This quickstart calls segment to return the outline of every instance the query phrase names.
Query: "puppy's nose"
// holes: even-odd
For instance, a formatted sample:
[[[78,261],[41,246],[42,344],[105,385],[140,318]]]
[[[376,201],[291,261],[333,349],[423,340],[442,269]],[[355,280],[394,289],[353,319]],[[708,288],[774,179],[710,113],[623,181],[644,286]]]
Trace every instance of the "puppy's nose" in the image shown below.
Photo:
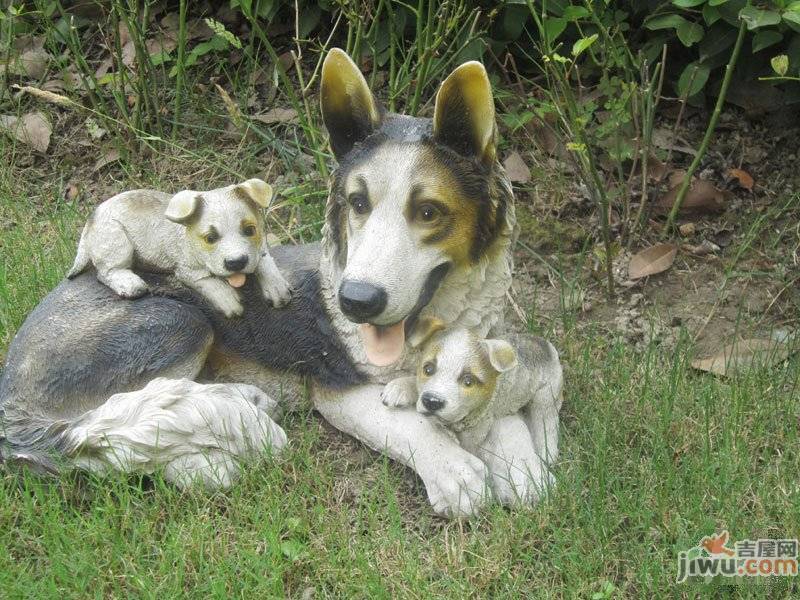
[[[445,403],[444,401],[433,394],[429,392],[424,392],[421,397],[422,404],[425,409],[431,412],[435,412],[439,410],[444,407]]]
[[[384,289],[365,282],[350,280],[344,280],[340,286],[338,293],[338,298],[341,310],[352,322],[363,323],[378,315],[385,309],[387,302],[387,294]]]
[[[224,265],[227,270],[233,272],[241,271],[243,269],[247,266],[249,260],[247,256],[240,256],[239,258],[233,259],[224,259]]]

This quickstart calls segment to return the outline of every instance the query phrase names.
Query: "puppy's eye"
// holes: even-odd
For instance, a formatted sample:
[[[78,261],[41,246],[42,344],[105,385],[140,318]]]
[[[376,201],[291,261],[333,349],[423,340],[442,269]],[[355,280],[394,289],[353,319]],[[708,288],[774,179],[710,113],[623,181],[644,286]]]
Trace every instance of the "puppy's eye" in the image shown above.
[[[365,215],[370,211],[371,207],[369,202],[367,198],[364,194],[358,193],[354,193],[349,196],[348,200],[354,212],[359,215]]]
[[[442,212],[438,207],[431,203],[423,203],[417,208],[415,216],[416,220],[421,223],[430,225],[438,221],[442,214]]]
[[[435,373],[436,369],[435,365],[431,362],[426,362],[423,366],[423,373],[427,376],[431,376]]]
[[[205,242],[209,244],[213,244],[219,241],[220,237],[218,233],[214,230],[212,230],[205,234],[204,238]]]
[[[256,231],[256,227],[255,226],[251,224],[247,224],[242,227],[242,234],[247,237],[251,237],[255,235]]]
[[[462,376],[461,381],[462,385],[466,387],[471,387],[475,384],[477,380],[476,379],[472,374],[467,373]]]

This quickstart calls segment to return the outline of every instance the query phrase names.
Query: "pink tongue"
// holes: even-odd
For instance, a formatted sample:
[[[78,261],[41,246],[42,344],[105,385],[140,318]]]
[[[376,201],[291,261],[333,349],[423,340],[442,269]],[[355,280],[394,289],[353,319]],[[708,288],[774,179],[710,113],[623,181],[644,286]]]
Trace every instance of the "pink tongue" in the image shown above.
[[[242,273],[237,273],[230,275],[227,279],[228,283],[234,288],[238,288],[242,287],[245,283],[246,279],[246,275]]]
[[[404,320],[394,325],[383,327],[366,324],[359,325],[358,330],[364,346],[367,358],[372,365],[379,366],[389,366],[399,359],[403,351],[405,339]]]

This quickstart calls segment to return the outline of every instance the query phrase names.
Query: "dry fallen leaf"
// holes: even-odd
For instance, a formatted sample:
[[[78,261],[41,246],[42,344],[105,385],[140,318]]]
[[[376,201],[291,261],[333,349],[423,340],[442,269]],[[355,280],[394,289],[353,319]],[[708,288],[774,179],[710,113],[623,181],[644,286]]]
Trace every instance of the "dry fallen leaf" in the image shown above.
[[[659,244],[640,251],[631,258],[628,269],[629,273],[629,279],[633,280],[662,272],[670,268],[673,263],[677,253],[677,247],[672,244]]]
[[[697,156],[697,151],[693,148],[683,139],[675,135],[673,131],[665,128],[653,128],[651,141],[654,146],[663,150],[668,150],[675,151],[694,156]]]
[[[722,212],[725,207],[725,193],[714,186],[711,182],[696,178],[691,184],[682,204],[679,214],[693,214]],[[655,204],[654,210],[662,214],[668,213],[673,206],[686,173],[677,171],[670,176],[671,189],[659,198]]]
[[[696,231],[696,226],[694,222],[689,222],[683,224],[679,226],[679,231],[682,236],[687,237],[693,235]]]
[[[667,165],[656,156],[653,154],[649,154],[647,162],[647,176],[650,181],[660,181],[667,173]]]
[[[785,343],[768,339],[745,339],[726,346],[717,354],[711,357],[703,359],[698,359],[692,362],[693,368],[723,376],[728,376],[753,366],[769,367],[783,362],[794,351]]]
[[[701,243],[696,245],[686,244],[681,244],[681,249],[686,252],[698,256],[705,256],[719,251],[721,247],[708,240],[704,239]]]
[[[95,163],[93,167],[93,171],[96,171],[107,165],[120,159],[120,155],[119,151],[115,149],[111,149],[103,154]]]
[[[4,115],[0,116],[0,130],[4,131],[18,140],[30,146],[35,150],[41,152],[45,152],[49,146],[52,129],[47,119],[43,113],[37,111],[24,115],[21,119],[12,115]]]
[[[530,169],[517,151],[513,151],[506,159],[503,164],[510,181],[517,183],[528,183],[531,179]]]
[[[18,69],[16,74],[25,75],[33,79],[39,79],[43,77],[47,69],[48,64],[51,58],[50,54],[40,47],[23,52],[18,59]]]
[[[297,119],[297,113],[294,109],[288,108],[274,108],[262,114],[253,116],[253,119],[266,124],[285,123],[295,122]]]
[[[748,191],[752,191],[754,184],[754,180],[752,176],[747,172],[741,169],[733,168],[729,170],[728,174],[732,177],[738,180],[740,186]]]

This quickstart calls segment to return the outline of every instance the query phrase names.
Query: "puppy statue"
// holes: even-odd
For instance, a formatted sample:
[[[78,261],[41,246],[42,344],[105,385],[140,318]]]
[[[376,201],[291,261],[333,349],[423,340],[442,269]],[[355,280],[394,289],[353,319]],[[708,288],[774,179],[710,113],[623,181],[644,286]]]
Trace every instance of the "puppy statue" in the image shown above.
[[[242,315],[243,309],[236,288],[243,286],[248,275],[254,274],[265,297],[277,307],[283,307],[291,297],[290,286],[281,274],[269,252],[259,208],[267,207],[272,197],[272,187],[260,179],[250,179],[245,182],[209,191],[186,190],[173,195],[151,190],[138,190],[121,193],[105,201],[96,208],[83,230],[74,264],[66,277],[73,278],[93,263],[99,280],[121,297],[135,299],[148,291],[148,285],[131,270],[135,265],[150,270],[173,272],[182,283],[197,290],[217,309],[228,317]]]
[[[399,407],[416,405],[417,411],[433,418],[456,435],[463,447],[474,454],[479,449],[496,419],[515,413],[530,403],[538,396],[542,396],[560,404],[561,384],[561,368],[556,350],[545,340],[538,338],[525,351],[527,369],[517,369],[517,353],[509,342],[498,339],[481,339],[474,331],[463,328],[445,329],[443,324],[435,319],[421,319],[408,340],[413,346],[420,347],[422,352],[416,375],[393,380],[385,387],[382,400],[385,405]],[[529,373],[522,382],[523,373]]]

